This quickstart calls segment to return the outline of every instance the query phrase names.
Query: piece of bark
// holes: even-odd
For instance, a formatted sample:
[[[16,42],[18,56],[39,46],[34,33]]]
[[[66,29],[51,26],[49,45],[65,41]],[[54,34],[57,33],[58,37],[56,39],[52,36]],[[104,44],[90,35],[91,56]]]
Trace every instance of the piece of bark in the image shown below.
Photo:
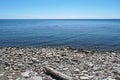
[[[45,67],[45,71],[46,73],[51,75],[59,79],[60,80],[72,80],[72,77],[66,75],[50,67]]]

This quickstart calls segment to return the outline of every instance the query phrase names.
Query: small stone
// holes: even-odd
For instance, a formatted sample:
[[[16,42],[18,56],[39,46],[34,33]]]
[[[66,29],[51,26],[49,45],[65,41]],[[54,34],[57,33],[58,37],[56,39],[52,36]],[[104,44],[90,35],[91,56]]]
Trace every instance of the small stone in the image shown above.
[[[68,70],[68,68],[64,68],[61,70],[65,70],[63,71]]]
[[[32,65],[33,63],[34,62],[31,61],[27,62],[27,64]]]
[[[21,69],[15,66],[13,68],[14,70],[18,70]]]
[[[72,61],[77,62],[78,62],[78,60],[74,58],[73,57]]]
[[[116,55],[116,53],[112,52],[112,55]]]
[[[9,68],[10,67],[5,67],[5,70],[8,70]]]
[[[32,58],[33,61],[36,61],[38,59],[36,58]]]
[[[64,53],[61,54],[62,58],[63,57],[67,55]]]
[[[66,66],[61,65],[57,67],[59,67],[59,69],[62,69]]]
[[[20,78],[15,79],[18,80],[20,80]]]
[[[23,52],[19,52],[19,55],[23,55],[24,53]]]
[[[30,79],[34,80],[42,80],[42,77],[40,76],[35,76]]]
[[[10,79],[12,79],[12,76],[6,76]]]
[[[102,80],[117,80],[112,78],[111,77],[111,76],[109,76],[106,78]]]
[[[48,61],[46,61],[41,64],[47,65],[48,63]]]
[[[18,66],[20,67],[25,66],[21,63],[19,63]]]
[[[29,75],[30,71],[25,71],[27,72],[23,72],[22,75],[23,77],[28,78],[29,78]]]
[[[95,64],[89,63],[88,62],[88,66],[93,67],[94,65]]]
[[[0,73],[0,77],[4,75],[4,73]]]
[[[88,71],[82,71],[82,73],[88,73]]]
[[[93,79],[93,76],[86,76],[89,77],[91,79]]]
[[[52,55],[52,53],[47,53],[47,55],[45,56]]]
[[[80,79],[83,80],[91,80],[89,78],[85,76],[81,76]]]
[[[109,52],[105,52],[108,54],[109,54]]]
[[[116,75],[115,78],[115,80],[120,80],[120,76],[118,75]]]
[[[60,61],[60,59],[56,59],[58,60],[54,61],[59,63]]]
[[[96,70],[99,68],[95,66],[94,65],[93,69]]]
[[[80,70],[79,69],[75,69],[75,73],[78,74],[79,74]]]
[[[119,70],[115,70],[111,72],[114,73],[116,75],[120,75],[120,71]]]
[[[31,76],[35,76],[39,74],[36,72],[31,71],[29,75]]]
[[[76,53],[79,51],[77,50],[72,51],[75,53]]]
[[[39,62],[38,58],[32,58],[32,61],[35,62]]]
[[[92,51],[82,51],[86,54],[87,54],[91,52]]]

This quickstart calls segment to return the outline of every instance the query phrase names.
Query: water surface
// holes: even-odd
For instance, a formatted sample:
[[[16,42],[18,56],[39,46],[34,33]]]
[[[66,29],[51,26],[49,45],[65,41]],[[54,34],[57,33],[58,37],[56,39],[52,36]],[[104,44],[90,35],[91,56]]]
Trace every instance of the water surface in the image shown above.
[[[22,20],[16,19],[12,20],[8,19],[5,20],[1,19],[0,22],[0,45],[1,47],[10,46],[24,46],[43,47],[47,47],[45,46],[55,47],[68,46],[82,48],[89,48],[110,49],[120,49],[120,20],[118,19],[97,19],[91,20],[93,19],[65,19],[58,20],[46,19],[20,19]]]

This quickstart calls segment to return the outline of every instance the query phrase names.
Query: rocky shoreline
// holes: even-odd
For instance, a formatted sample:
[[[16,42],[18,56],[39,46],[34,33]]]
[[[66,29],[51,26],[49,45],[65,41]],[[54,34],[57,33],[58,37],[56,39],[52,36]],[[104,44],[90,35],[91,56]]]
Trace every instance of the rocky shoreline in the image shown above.
[[[120,80],[120,53],[109,52],[105,52],[87,51],[82,49],[64,48],[29,48],[11,47],[8,47],[4,48],[0,48],[0,80],[60,80],[51,76],[45,73],[45,67],[47,66],[52,68],[68,76],[72,77],[72,80]]]

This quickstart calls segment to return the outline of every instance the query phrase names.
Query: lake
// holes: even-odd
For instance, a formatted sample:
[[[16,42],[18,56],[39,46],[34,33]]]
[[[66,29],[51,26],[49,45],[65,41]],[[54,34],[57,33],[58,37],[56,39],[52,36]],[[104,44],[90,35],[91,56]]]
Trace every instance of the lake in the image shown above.
[[[120,19],[0,19],[0,46],[3,47],[12,46],[25,47],[29,46],[36,47],[66,47],[66,46],[79,48],[94,49],[94,48],[101,49],[109,49],[107,50],[116,49],[120,49]]]

